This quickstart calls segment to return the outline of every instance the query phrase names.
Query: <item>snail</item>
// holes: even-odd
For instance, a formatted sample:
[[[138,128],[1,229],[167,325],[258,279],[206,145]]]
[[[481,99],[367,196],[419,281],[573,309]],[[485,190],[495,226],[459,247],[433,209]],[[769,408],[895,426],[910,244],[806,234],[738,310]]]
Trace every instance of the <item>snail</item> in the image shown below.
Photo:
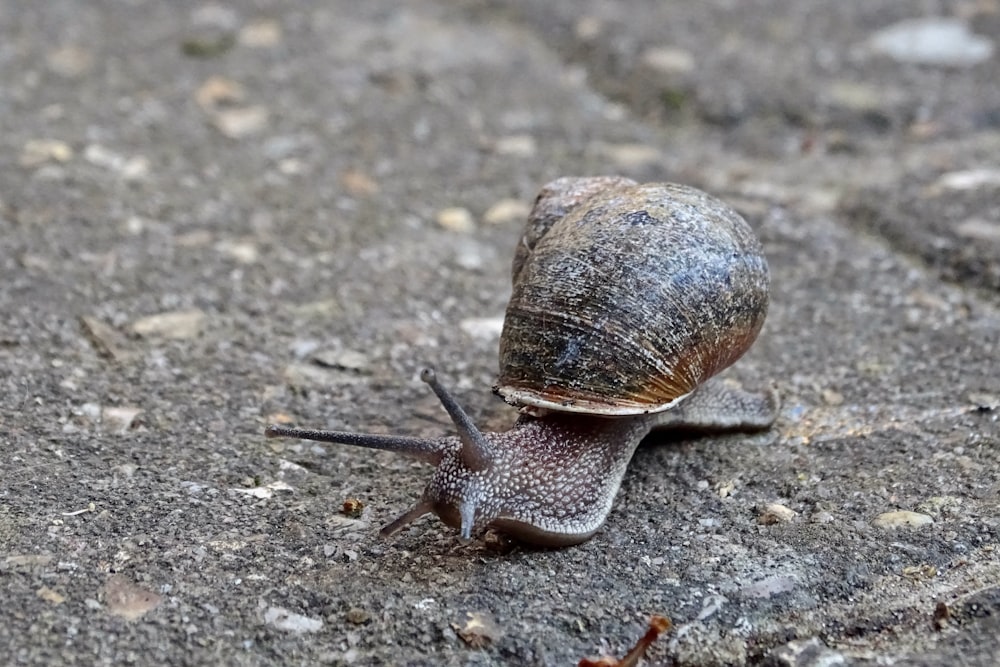
[[[458,435],[433,439],[309,430],[271,424],[264,433],[269,437],[294,437],[405,453],[437,466],[417,505],[381,529],[388,536],[431,512],[468,539],[481,529],[491,527],[527,543],[562,547],[587,540],[604,524],[635,448],[651,430],[672,427],[705,430],[761,430],[773,424],[778,406],[774,391],[753,393],[734,388],[713,377],[743,355],[761,331],[768,304],[768,269],[760,245],[748,224],[727,205],[692,187],[668,183],[639,184],[624,177],[559,178],[545,186],[537,198],[512,264],[513,291],[506,310],[499,348],[499,378],[492,391],[522,411],[508,432],[482,433],[429,368],[420,373],[454,422]]]

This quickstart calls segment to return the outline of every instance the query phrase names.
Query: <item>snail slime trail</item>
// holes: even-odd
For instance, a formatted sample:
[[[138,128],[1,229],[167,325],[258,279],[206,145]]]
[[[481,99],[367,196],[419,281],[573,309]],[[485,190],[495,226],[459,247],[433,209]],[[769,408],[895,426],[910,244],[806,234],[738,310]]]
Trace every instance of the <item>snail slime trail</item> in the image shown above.
[[[457,435],[430,439],[300,429],[274,425],[266,428],[267,437],[292,437],[407,453],[436,467],[416,505],[381,530],[388,536],[431,512],[468,539],[483,528],[495,528],[525,542],[560,547],[586,541],[604,524],[636,446],[654,429],[749,430],[767,429],[777,416],[778,400],[774,391],[749,392],[725,385],[713,377],[739,359],[756,340],[768,308],[769,271],[759,242],[744,219],[724,203],[695,188],[671,183],[640,184],[619,176],[560,178],[542,187],[516,248],[511,271],[513,290],[506,312],[499,350],[499,376],[493,392],[522,410],[518,420],[506,433],[481,432],[430,368],[420,373],[454,422]]]

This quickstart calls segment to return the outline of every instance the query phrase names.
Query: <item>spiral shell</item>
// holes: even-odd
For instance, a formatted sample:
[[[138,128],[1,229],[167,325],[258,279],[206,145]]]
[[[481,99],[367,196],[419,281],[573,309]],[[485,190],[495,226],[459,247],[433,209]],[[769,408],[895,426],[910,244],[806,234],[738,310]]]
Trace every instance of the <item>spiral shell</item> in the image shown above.
[[[512,264],[513,292],[507,308],[500,346],[500,375],[494,391],[513,404],[607,416],[642,414],[667,410],[712,376],[736,361],[754,342],[765,320],[768,302],[768,269],[759,243],[748,224],[726,204],[694,188],[670,183],[637,184],[621,177],[565,178],[546,185],[535,206]]]

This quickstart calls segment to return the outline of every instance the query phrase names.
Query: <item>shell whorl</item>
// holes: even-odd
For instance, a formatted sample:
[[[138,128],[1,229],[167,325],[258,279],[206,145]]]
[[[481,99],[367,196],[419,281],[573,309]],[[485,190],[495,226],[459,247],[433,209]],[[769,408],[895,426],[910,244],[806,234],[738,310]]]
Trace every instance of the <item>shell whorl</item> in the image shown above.
[[[557,410],[610,416],[649,413],[668,409],[715,374],[735,361],[752,345],[764,321],[768,300],[768,271],[760,246],[748,224],[731,208],[695,188],[674,184],[636,185],[622,179],[599,179],[588,196],[571,198],[569,212],[544,226],[529,220],[529,231],[545,226],[543,236],[521,244],[527,254],[516,264],[513,294],[507,308],[500,348],[500,376],[495,390],[509,402]],[[535,208],[543,213],[554,206],[541,197]]]

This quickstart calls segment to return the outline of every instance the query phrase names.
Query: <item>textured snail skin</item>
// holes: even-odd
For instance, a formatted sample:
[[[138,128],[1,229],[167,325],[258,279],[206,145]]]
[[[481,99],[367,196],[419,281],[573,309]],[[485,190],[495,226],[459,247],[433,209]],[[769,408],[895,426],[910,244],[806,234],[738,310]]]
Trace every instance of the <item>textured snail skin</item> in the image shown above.
[[[523,411],[510,431],[482,434],[429,368],[421,373],[457,426],[458,436],[424,439],[268,426],[268,437],[295,437],[405,453],[437,466],[417,505],[381,530],[389,536],[427,513],[434,513],[468,540],[476,530],[493,527],[525,542],[549,546],[573,545],[589,538],[604,524],[636,447],[653,430],[674,427],[707,431],[758,430],[772,425],[779,405],[774,391],[752,393],[731,387],[712,377],[743,355],[759,334],[768,307],[768,270],[759,243],[747,223],[725,204],[694,188],[673,184],[639,184],[619,176],[557,179],[542,188],[512,262],[513,289],[500,342],[500,374],[494,391]]]
[[[754,393],[742,391],[711,380],[672,410],[629,418],[592,417],[575,414],[549,413],[538,419],[524,414],[508,432],[484,434],[496,455],[488,469],[473,471],[464,466],[459,455],[460,445],[456,437],[441,442],[447,449],[424,493],[423,502],[447,524],[462,530],[461,507],[474,507],[473,525],[467,534],[489,526],[525,542],[545,546],[567,546],[588,540],[605,522],[635,449],[650,431],[671,428],[706,431],[755,430],[766,428],[773,422],[778,403],[774,392]]]

